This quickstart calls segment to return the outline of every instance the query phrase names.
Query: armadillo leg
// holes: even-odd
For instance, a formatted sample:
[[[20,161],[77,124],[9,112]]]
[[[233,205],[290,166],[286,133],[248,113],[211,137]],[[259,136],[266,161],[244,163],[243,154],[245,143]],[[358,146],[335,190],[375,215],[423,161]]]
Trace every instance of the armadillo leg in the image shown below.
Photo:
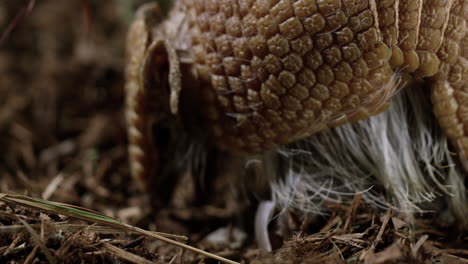
[[[467,27],[468,7],[468,2],[464,0],[456,0],[453,5],[442,45],[437,54],[441,62],[439,73],[433,77],[433,81],[431,98],[434,105],[434,113],[440,125],[447,136],[458,153],[465,170],[468,171],[468,48],[466,47],[468,43]]]

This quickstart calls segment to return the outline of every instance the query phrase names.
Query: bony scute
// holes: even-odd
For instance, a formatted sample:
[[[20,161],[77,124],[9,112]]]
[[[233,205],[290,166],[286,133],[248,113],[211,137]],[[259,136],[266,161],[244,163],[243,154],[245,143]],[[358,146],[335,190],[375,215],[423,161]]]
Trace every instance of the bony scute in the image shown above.
[[[468,42],[466,19],[468,15],[468,2],[463,0],[443,1],[319,1],[309,0],[287,1],[229,1],[184,0],[175,2],[168,16],[163,19],[154,3],[144,7],[131,27],[128,40],[127,89],[127,111],[131,149],[130,155],[136,171],[149,166],[152,141],[151,127],[169,123],[193,137],[220,150],[237,155],[249,155],[266,151],[291,143],[332,127],[368,118],[386,110],[397,90],[412,87],[401,87],[401,76],[424,80],[431,95],[435,117],[464,164],[468,158],[468,102],[464,99],[468,84],[468,55],[462,44]]]

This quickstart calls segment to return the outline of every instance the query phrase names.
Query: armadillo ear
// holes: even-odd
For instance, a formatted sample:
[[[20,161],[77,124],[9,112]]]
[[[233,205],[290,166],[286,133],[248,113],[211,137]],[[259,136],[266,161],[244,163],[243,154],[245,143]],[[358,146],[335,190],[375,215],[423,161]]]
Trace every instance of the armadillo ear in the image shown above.
[[[160,7],[157,2],[151,2],[140,6],[136,12],[135,17],[135,21],[137,21],[141,20],[144,24],[148,30],[148,32],[152,30],[151,29],[159,24],[163,21],[164,16],[162,12]]]
[[[125,91],[126,95],[126,114],[129,145],[129,155],[131,174],[142,190],[156,193],[162,199],[170,197],[172,184],[167,182],[167,179],[175,180],[176,177],[165,177],[169,174],[174,173],[177,169],[171,172],[164,171],[174,157],[175,153],[168,150],[173,143],[178,137],[177,133],[182,133],[180,127],[180,121],[177,115],[181,88],[179,62],[175,51],[164,38],[164,33],[161,29],[161,18],[163,17],[157,4],[153,3],[143,6],[137,13],[137,17],[130,27],[127,42],[127,58]],[[157,186],[164,186],[164,191],[156,190]]]
[[[146,155],[145,159],[147,172],[143,174],[145,178],[145,189],[150,192],[153,205],[157,207],[167,205],[172,197],[177,182],[187,169],[187,164],[181,160],[189,145],[189,137],[183,126],[179,110],[179,98],[181,90],[181,79],[179,59],[174,48],[170,45],[168,41],[161,38],[155,38],[147,49],[139,71],[139,81],[142,88],[144,104],[147,108],[145,117],[140,125],[144,126],[145,143],[140,145],[140,149],[146,149]]]
[[[180,93],[181,91],[181,77],[180,62],[177,53],[168,40],[156,39],[152,43],[147,50],[140,71],[141,86],[144,88],[148,83],[149,78],[153,77],[153,85],[163,88],[170,88],[165,90],[158,89],[158,98],[161,105],[167,105],[168,103],[170,113],[174,115],[178,114]],[[164,95],[162,98],[160,93]]]
[[[138,82],[138,86],[146,92],[156,86],[158,91],[158,97],[161,104],[157,105],[167,105],[165,99],[169,99],[170,112],[174,115],[178,113],[179,96],[181,89],[181,79],[179,59],[175,49],[165,37],[162,21],[164,17],[158,4],[156,3],[150,3],[140,7],[137,12],[135,21],[131,25],[127,41],[127,52],[130,56],[130,60],[128,64],[135,66],[133,70]],[[169,98],[160,95],[161,91],[165,96],[167,86],[170,90]],[[153,80],[152,84],[149,80]]]

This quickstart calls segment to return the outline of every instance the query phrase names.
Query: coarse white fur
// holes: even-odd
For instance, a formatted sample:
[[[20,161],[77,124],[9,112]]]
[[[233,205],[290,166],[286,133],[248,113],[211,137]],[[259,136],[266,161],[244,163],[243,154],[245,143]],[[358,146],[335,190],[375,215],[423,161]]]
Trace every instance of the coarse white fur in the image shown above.
[[[378,208],[391,208],[410,216],[415,212],[438,211],[441,203],[448,205],[453,215],[465,222],[468,210],[463,172],[455,165],[457,156],[452,153],[446,137],[442,135],[432,114],[430,101],[428,97],[428,87],[413,85],[397,92],[388,110],[380,114],[367,119],[340,126],[311,136],[298,142],[276,150],[274,154],[269,153],[270,158],[263,161],[265,167],[276,166],[276,170],[266,169],[266,171],[275,171],[275,180],[271,181],[272,199],[280,209],[294,208],[306,214],[325,214],[323,203],[327,201],[341,202],[352,199],[357,193],[361,193],[364,201]]]

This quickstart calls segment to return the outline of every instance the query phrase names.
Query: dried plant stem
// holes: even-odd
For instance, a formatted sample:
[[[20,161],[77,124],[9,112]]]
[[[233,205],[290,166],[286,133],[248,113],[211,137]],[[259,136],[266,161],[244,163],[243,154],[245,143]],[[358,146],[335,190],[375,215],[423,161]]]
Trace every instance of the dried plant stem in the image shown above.
[[[127,231],[138,233],[149,237],[154,238],[179,247],[183,248],[213,259],[226,263],[232,264],[239,263],[202,250],[174,240],[167,237],[172,235],[151,232],[119,221],[88,209],[66,204],[42,200],[18,194],[4,193],[0,193],[0,201],[7,202],[42,210],[57,214],[66,215],[71,217],[94,222],[117,229]],[[28,231],[31,233],[31,229],[35,233],[33,228],[22,221]]]

